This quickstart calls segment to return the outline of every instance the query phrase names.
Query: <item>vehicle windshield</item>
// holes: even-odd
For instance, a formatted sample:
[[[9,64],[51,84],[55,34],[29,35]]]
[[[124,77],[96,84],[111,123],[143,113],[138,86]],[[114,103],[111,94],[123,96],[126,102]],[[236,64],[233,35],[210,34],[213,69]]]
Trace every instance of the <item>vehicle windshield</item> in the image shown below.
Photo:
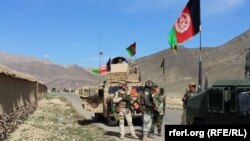
[[[241,114],[245,114],[249,112],[250,112],[250,91],[247,91],[239,93],[238,98],[239,110]]]
[[[217,112],[224,111],[224,107],[223,94],[223,89],[217,88],[215,89],[213,89],[209,90],[208,98],[209,100],[209,109],[215,112]]]
[[[114,93],[120,89],[120,87],[118,86],[110,86],[109,89],[109,94],[116,94]]]

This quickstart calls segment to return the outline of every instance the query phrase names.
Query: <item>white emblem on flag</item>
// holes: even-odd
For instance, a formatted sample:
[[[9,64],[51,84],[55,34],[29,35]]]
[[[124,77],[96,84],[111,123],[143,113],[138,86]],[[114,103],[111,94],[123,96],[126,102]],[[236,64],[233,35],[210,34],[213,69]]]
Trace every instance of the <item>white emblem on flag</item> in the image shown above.
[[[183,14],[177,19],[176,25],[175,23],[175,28],[177,32],[182,33],[184,32],[189,28],[191,19],[189,14],[185,13],[181,13]]]

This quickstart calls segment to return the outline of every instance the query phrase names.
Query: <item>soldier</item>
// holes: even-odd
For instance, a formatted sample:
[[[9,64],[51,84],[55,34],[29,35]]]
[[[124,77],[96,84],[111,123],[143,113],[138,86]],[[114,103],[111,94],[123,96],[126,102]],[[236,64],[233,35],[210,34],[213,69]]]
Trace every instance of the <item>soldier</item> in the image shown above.
[[[247,52],[246,57],[245,70],[245,77],[246,79],[250,79],[250,48],[248,48],[248,54]]]
[[[155,110],[155,106],[156,104],[154,103],[153,96],[158,94],[160,93],[160,89],[159,89],[158,85],[157,85],[153,82],[149,80],[147,82],[146,80],[145,86],[144,95],[141,102],[143,111],[143,141],[145,141],[149,140],[148,135],[150,129],[152,125],[152,123],[153,111]]]
[[[118,64],[122,64],[123,62],[123,61],[120,57],[118,60]]]
[[[120,134],[120,139],[123,140],[125,135],[124,128],[124,118],[126,118],[128,125],[130,129],[131,134],[134,139],[138,139],[138,137],[136,136],[132,122],[132,118],[130,108],[129,110],[130,103],[129,94],[127,92],[127,86],[126,82],[121,81],[120,84],[121,89],[116,92],[113,100],[116,104],[117,103],[116,113],[118,114],[119,118]]]
[[[155,104],[155,106],[153,114],[153,118],[152,125],[150,131],[150,133],[154,134],[154,130],[156,126],[158,131],[158,136],[161,136],[162,135],[161,131],[162,131],[161,129],[163,121],[164,111],[164,106],[163,102],[165,102],[165,97],[159,94],[160,93],[155,93],[157,94],[153,95],[153,99]]]
[[[196,84],[194,83],[190,83],[189,85],[189,89],[188,89],[182,99],[183,105],[183,109],[182,120],[181,124],[184,125],[186,124],[186,106],[189,98],[195,95],[196,93],[196,89],[195,91],[196,87]]]

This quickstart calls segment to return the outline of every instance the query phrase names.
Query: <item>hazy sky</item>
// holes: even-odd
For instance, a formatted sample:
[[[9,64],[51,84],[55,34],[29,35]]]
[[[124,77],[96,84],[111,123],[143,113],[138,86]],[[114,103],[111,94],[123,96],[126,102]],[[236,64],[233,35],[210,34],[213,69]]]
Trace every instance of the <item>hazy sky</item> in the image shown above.
[[[137,58],[151,54],[169,48],[167,37],[170,30],[186,4],[189,0],[0,0],[0,51],[47,59],[59,64],[77,64],[83,66],[99,66],[99,60],[98,54],[100,45],[103,52],[102,63],[105,63],[109,57],[122,56],[128,57],[128,53],[124,49],[134,42],[137,42]],[[244,32],[250,29],[250,0],[201,0],[202,43],[203,46],[210,47],[218,46],[223,44]],[[199,35],[195,37],[182,45],[189,48],[199,46]]]

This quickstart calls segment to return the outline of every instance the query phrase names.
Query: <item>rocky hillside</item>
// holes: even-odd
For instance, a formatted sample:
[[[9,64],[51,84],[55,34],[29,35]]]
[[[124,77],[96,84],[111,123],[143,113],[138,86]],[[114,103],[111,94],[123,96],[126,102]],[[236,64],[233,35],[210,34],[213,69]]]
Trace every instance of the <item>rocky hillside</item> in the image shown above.
[[[250,47],[250,30],[249,30],[221,46],[212,48],[206,47],[202,47],[201,54],[198,48],[190,48],[180,47],[175,55],[170,48],[157,53],[137,59],[137,62],[140,68],[142,74],[142,78],[144,81],[151,79],[163,87],[164,85],[164,79],[160,65],[164,56],[166,61],[166,74],[165,81],[167,94],[173,96],[180,96],[184,93],[188,83],[198,81],[198,64],[199,56],[202,55],[203,67],[203,85],[206,75],[210,85],[219,79],[244,79],[244,72],[245,56],[247,52],[246,49]],[[90,68],[85,69],[79,66],[75,65],[69,67],[65,67],[53,63],[47,60],[40,60],[35,58],[22,56],[13,54],[0,53],[0,64],[5,65],[14,70],[31,75],[44,82],[50,88],[54,87],[61,88],[67,87],[76,88],[83,86],[81,85],[97,84],[99,80],[98,76],[90,74]]]
[[[189,82],[198,82],[198,64],[200,53],[199,48],[190,48],[180,47],[175,55],[170,48],[157,53],[147,56],[141,58],[137,60],[137,62],[141,69],[142,75],[143,80],[151,79],[160,85],[164,87],[164,79],[160,65],[164,56],[165,56],[166,68],[166,90],[169,95],[175,95],[179,96],[183,94]],[[213,48],[206,47],[202,47],[201,53],[203,64],[203,85],[206,75],[210,86],[215,81],[219,79],[244,79],[244,74],[245,56],[247,52],[246,48],[250,48],[250,30],[249,30],[223,45]]]
[[[81,67],[76,65],[72,65],[69,67],[64,67],[60,65],[54,64],[52,62],[45,60],[40,60],[35,58],[22,56],[13,54],[4,53],[0,53],[0,64],[1,64],[5,65],[14,70],[27,74],[31,75],[35,77],[39,80],[42,81],[50,88],[54,87],[59,88],[78,88],[82,86],[83,85],[95,84],[98,79],[98,77],[93,75]]]

